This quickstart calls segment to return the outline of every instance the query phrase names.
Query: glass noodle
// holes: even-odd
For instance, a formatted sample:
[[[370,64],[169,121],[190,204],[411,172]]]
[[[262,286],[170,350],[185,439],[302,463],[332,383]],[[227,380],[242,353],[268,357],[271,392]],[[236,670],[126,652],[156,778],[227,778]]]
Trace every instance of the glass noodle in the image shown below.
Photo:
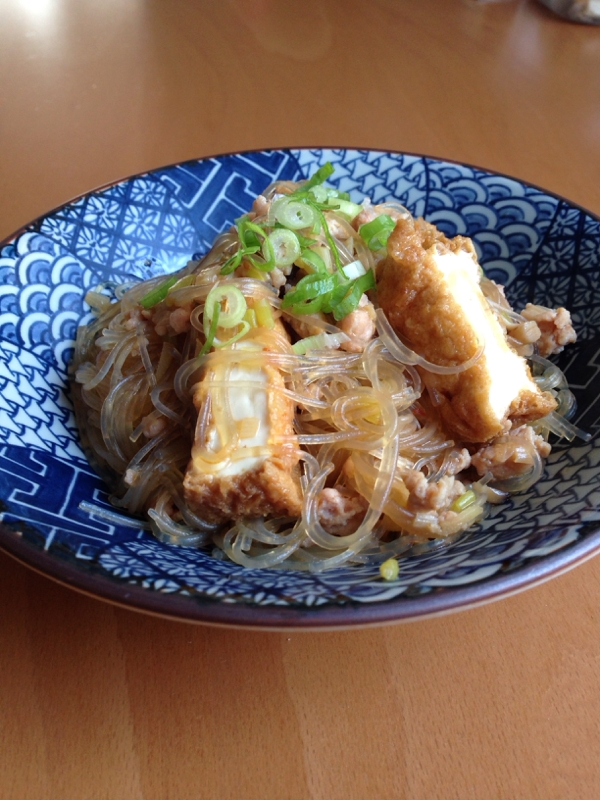
[[[494,490],[485,480],[471,484],[475,502],[443,519],[432,511],[408,509],[403,475],[419,470],[428,483],[443,481],[459,454],[459,446],[444,433],[422,397],[422,382],[416,367],[441,374],[458,374],[476,363],[484,348],[463,364],[448,368],[427,362],[399,339],[381,310],[376,311],[377,335],[360,354],[331,348],[295,354],[280,322],[305,325],[317,342],[344,342],[331,315],[296,307],[283,308],[279,290],[260,273],[270,256],[266,242],[250,232],[241,237],[239,226],[221,234],[203,260],[189,264],[166,286],[162,277],[114,291],[118,299],[108,302],[105,285],[89,293],[88,301],[99,318],[78,331],[75,354],[75,401],[83,442],[90,460],[111,486],[113,505],[136,515],[146,514],[155,537],[174,545],[215,547],[233,561],[247,567],[281,567],[320,571],[351,563],[376,563],[430,542],[447,542],[484,516],[488,502],[508,491],[519,491],[541,475],[541,460],[534,447],[516,443],[530,468],[525,475]],[[300,482],[304,506],[298,519],[239,519],[220,526],[207,522],[184,501],[182,485],[193,443],[205,442],[210,416],[210,401],[198,413],[192,400],[195,389],[213,360],[242,367],[256,362],[257,347],[263,360],[282,374],[282,386],[273,388],[295,403],[295,436],[280,437],[275,446],[300,448]],[[317,260],[327,256],[333,268],[360,262],[363,272],[375,270],[381,254],[371,250],[342,212],[321,203],[310,219],[322,214],[328,226],[303,231],[291,249],[311,246]],[[351,532],[335,535],[325,528],[318,509],[322,490],[333,485],[365,498],[363,515]],[[229,330],[219,325],[218,310],[206,304],[219,286],[234,288],[263,311],[264,326],[239,308]],[[536,382],[559,396],[559,410],[568,413],[573,405],[563,376],[552,363],[536,358]],[[292,231],[305,222],[300,209],[256,211],[252,225],[276,224],[287,212]],[[536,424],[536,430],[570,436],[580,432],[558,412]],[[509,310],[502,293],[488,286],[488,300],[496,313],[515,325],[523,319]],[[287,181],[273,183],[263,194],[268,202],[302,190],[301,184]],[[237,258],[249,265],[245,275],[222,275],[222,267]],[[235,425],[227,401],[226,382],[211,387],[224,402],[226,424]],[[250,455],[246,447],[242,455],[233,437],[228,453],[230,461]],[[205,352],[213,313],[215,352]],[[399,203],[387,203],[386,214],[409,214]],[[179,314],[190,322],[174,335],[170,331]],[[243,342],[255,349],[245,349],[233,340],[243,324]],[[250,390],[258,386],[250,379],[239,388]],[[147,309],[149,294],[162,300]],[[251,453],[261,458],[266,449],[258,445]],[[285,255],[275,255],[286,270]],[[290,238],[278,238],[287,249]]]

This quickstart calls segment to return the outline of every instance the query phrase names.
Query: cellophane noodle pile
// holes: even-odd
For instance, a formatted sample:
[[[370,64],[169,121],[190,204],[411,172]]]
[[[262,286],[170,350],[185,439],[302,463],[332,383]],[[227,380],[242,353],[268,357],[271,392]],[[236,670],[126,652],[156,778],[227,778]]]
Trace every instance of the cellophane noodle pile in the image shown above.
[[[467,369],[473,361],[451,369],[429,364],[398,340],[382,312],[377,312],[377,334],[360,353],[334,349],[345,337],[329,315],[296,313],[292,305],[282,309],[282,297],[260,266],[240,271],[237,254],[246,246],[235,227],[218,237],[209,253],[201,261],[191,262],[166,285],[164,276],[113,291],[106,285],[88,293],[86,299],[98,317],[77,332],[74,395],[83,442],[92,464],[111,486],[113,506],[148,519],[155,537],[170,544],[212,548],[214,554],[248,567],[284,567],[320,571],[350,563],[378,563],[396,555],[446,543],[483,518],[490,503],[502,501],[509,493],[526,489],[540,477],[544,465],[536,449],[520,439],[506,445],[520,449],[526,472],[504,482],[492,481],[490,475],[472,481],[449,513],[439,514],[435,509],[409,510],[404,476],[408,470],[421,472],[428,484],[441,481],[460,457],[461,445],[446,434],[424,400],[418,367],[441,371]],[[213,360],[234,356],[237,364],[256,357],[255,350],[241,348],[242,341],[268,347],[265,357],[285,376],[282,391],[296,404],[296,442],[301,448],[302,515],[297,519],[236,519],[224,525],[208,522],[186,504],[181,487],[195,437],[202,437],[207,414],[197,412],[192,402],[193,389]],[[294,348],[280,326],[242,325],[233,330],[244,334],[236,340],[231,330],[215,329],[213,345],[229,339],[223,348],[207,348],[206,302],[210,292],[220,285],[235,288],[266,310],[273,320],[300,321],[319,331],[316,343]],[[328,226],[311,225],[312,250],[346,265],[362,263],[361,275],[376,269],[377,251],[370,248],[344,215],[321,202],[320,212]],[[577,432],[566,419],[574,403],[561,371],[521,342],[514,343],[530,360],[538,384],[558,397],[559,410],[534,424],[535,432],[546,437],[551,432],[572,438]],[[338,482],[357,492],[368,502],[362,520],[352,532],[335,536],[321,525],[318,500],[321,490]],[[303,183],[277,182],[265,190],[266,210],[255,214],[252,224],[273,231],[272,201],[302,189]],[[157,323],[159,305],[166,316],[191,305],[189,330],[170,336]],[[510,309],[494,283],[483,278],[482,288],[501,319],[513,324],[523,320]],[[154,324],[149,324],[141,301],[154,291],[163,299],[152,309]],[[397,214],[409,214],[402,206],[390,202],[389,208]],[[224,265],[235,268],[231,274],[222,275]],[[351,455],[352,470],[342,469]]]

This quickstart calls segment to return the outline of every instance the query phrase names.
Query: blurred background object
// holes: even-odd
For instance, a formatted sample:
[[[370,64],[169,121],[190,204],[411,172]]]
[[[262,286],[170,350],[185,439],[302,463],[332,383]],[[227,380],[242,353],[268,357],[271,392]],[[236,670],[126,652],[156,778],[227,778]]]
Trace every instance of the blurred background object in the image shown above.
[[[591,24],[600,24],[600,0],[541,0],[542,3],[556,13],[565,18],[577,22]]]

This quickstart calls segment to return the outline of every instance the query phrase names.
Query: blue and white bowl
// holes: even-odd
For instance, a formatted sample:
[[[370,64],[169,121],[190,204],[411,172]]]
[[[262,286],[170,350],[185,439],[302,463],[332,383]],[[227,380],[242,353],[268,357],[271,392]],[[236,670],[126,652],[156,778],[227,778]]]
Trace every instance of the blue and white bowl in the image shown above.
[[[251,627],[322,627],[363,625],[432,615],[498,598],[547,579],[595,554],[600,548],[600,446],[597,435],[600,406],[600,219],[558,196],[511,178],[469,166],[416,155],[372,151],[299,149],[242,153],[188,162],[131,178],[83,196],[40,218],[0,246],[0,547],[15,558],[70,586],[123,605],[186,620]],[[593,434],[592,442],[556,445],[540,482],[495,510],[492,516],[450,546],[404,558],[397,581],[382,582],[376,567],[351,566],[316,575],[279,570],[248,570],[203,551],[164,545],[121,513],[109,520],[101,513],[110,509],[104,485],[90,468],[79,445],[67,375],[77,325],[89,318],[84,298],[88,289],[104,281],[126,282],[176,270],[209,248],[214,238],[250,207],[254,197],[273,180],[304,178],[329,159],[337,167],[332,183],[359,201],[367,194],[375,203],[395,198],[448,233],[472,236],[487,274],[507,286],[509,299],[519,307],[529,301],[550,306],[563,305],[570,309],[580,338],[559,359],[579,402],[575,423]]]

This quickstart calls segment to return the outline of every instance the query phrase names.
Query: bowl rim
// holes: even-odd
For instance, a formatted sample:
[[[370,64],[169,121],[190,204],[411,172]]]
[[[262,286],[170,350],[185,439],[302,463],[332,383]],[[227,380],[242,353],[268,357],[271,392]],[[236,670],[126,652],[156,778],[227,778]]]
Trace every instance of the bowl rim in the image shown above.
[[[410,598],[400,595],[390,600],[367,602],[326,603],[316,606],[263,606],[242,602],[233,603],[147,589],[98,572],[89,572],[58,556],[41,550],[0,522],[0,550],[41,575],[96,599],[103,600],[124,608],[173,620],[225,627],[261,630],[320,630],[361,627],[411,621],[442,615],[479,606],[512,595],[541,584],[587,561],[600,551],[600,520],[584,539],[513,572],[456,588]],[[412,157],[469,168],[519,183],[556,199],[600,222],[599,215],[553,191],[509,174],[458,160],[409,151],[347,146],[303,145],[248,149],[214,154],[175,162],[113,180],[77,195],[40,215],[0,241],[0,247],[6,247],[38,223],[68,205],[122,183],[192,162],[260,153],[337,150],[387,154]]]
[[[413,598],[405,598],[401,595],[391,600],[366,603],[349,602],[342,604],[326,603],[315,607],[283,606],[260,606],[250,603],[226,603],[206,598],[196,598],[174,593],[164,593],[132,584],[98,573],[84,571],[70,562],[32,546],[0,523],[0,533],[8,534],[7,541],[0,541],[0,550],[44,577],[91,597],[131,610],[177,621],[211,625],[219,627],[282,631],[287,630],[330,630],[407,622],[439,616],[473,608],[508,597],[539,585],[572,569],[597,555],[600,550],[600,525],[582,542],[532,563],[522,570],[455,589],[450,589]]]

